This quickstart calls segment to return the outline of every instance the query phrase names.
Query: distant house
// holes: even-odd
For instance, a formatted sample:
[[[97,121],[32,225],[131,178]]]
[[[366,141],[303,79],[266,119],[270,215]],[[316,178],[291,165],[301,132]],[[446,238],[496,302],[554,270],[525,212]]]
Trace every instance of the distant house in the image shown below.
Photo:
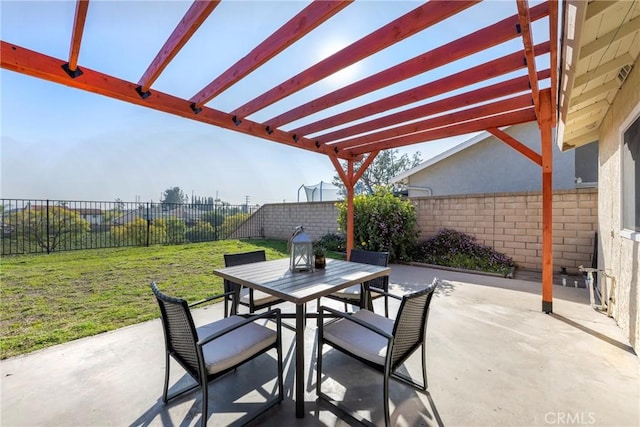
[[[177,219],[185,222],[189,227],[201,220],[203,214],[211,211],[211,209],[203,210],[197,207],[186,205],[165,205],[155,203],[148,206],[142,206],[137,209],[122,212],[119,216],[114,219],[114,224],[119,225],[125,225],[140,218],[144,220],[173,219]]]
[[[104,214],[103,210],[99,209],[83,208],[77,208],[72,210],[77,213],[92,226],[102,225],[104,218]]]
[[[487,193],[534,191],[541,191],[541,172],[539,166],[488,132],[484,132],[444,152],[393,178],[392,182],[406,183],[409,197],[453,195]],[[553,179],[554,189],[568,189],[587,186],[597,186],[597,145],[587,145],[572,152],[563,153],[555,146],[553,156],[554,172]],[[535,151],[540,152],[540,133],[536,121],[506,128],[505,132]]]

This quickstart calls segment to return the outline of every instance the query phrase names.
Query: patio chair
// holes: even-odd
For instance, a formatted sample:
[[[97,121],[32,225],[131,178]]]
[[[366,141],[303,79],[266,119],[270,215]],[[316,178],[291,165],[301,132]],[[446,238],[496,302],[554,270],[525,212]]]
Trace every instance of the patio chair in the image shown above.
[[[366,309],[362,309],[352,314],[345,313],[323,306],[319,311],[320,318],[318,335],[317,358],[317,380],[316,389],[318,397],[326,401],[357,420],[364,420],[339,402],[334,401],[321,391],[322,377],[322,346],[326,344],[362,362],[383,374],[383,389],[385,425],[390,426],[389,401],[389,378],[394,378],[422,391],[427,391],[426,352],[426,330],[429,308],[435,288],[439,285],[440,280],[436,278],[425,289],[400,297],[389,294],[390,297],[402,300],[395,321],[374,313]],[[422,350],[422,372],[423,380],[421,384],[408,377],[399,374],[397,370],[420,346]],[[336,319],[324,325],[324,312]]]
[[[224,280],[224,288],[225,294],[232,293],[224,298],[225,317],[229,311],[228,303],[231,303],[231,314],[237,314],[237,306],[240,305],[248,307],[250,313],[266,308],[270,309],[272,305],[280,304],[284,301],[272,295],[256,290],[244,287],[228,280]],[[258,262],[266,261],[266,255],[264,249],[256,251],[224,255],[225,267],[229,267]],[[234,299],[238,294],[237,302]],[[239,294],[237,289],[235,287],[239,288]]]
[[[346,313],[347,306],[352,305],[360,308],[364,308],[364,292],[369,291],[368,299],[369,303],[368,309],[373,311],[372,303],[374,298],[385,297],[385,316],[388,317],[388,299],[387,295],[389,286],[389,276],[383,276],[339,291],[326,296],[328,298],[339,301],[344,303]],[[383,252],[360,250],[352,249],[350,253],[349,261],[381,266],[388,266],[389,252]],[[317,305],[320,306],[319,300]]]
[[[283,400],[283,377],[280,309],[275,309],[261,314],[248,317],[230,316],[196,328],[189,308],[208,300],[202,301],[189,305],[185,300],[168,296],[162,293],[154,282],[150,285],[159,305],[165,338],[166,360],[165,378],[162,401],[166,403],[193,390],[200,388],[202,392],[202,412],[201,425],[206,427],[208,416],[208,386],[210,382],[237,368],[246,362],[272,349],[276,349],[277,358],[278,396],[266,402],[259,412],[251,416],[251,421]],[[197,383],[172,395],[168,395],[170,356],[177,361]],[[275,331],[254,322],[266,317],[275,318],[277,327]]]

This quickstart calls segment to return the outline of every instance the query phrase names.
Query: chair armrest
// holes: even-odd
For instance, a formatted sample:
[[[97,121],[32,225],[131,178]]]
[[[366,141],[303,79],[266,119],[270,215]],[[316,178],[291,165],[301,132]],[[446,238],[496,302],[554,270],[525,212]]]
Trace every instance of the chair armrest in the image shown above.
[[[187,306],[192,307],[193,307],[215,299],[221,298],[227,296],[233,296],[234,292],[230,291],[225,293],[220,294],[216,294],[208,297],[202,300],[191,303]]]
[[[359,319],[354,317],[350,314],[345,313],[325,306],[321,306],[319,311],[321,323],[323,318],[323,311],[327,311],[335,316],[355,323],[365,328],[370,330],[375,333],[384,337],[391,341],[393,338],[393,336],[375,326],[365,322]]]
[[[369,287],[369,291],[372,292],[378,293],[398,300],[402,300],[402,297],[399,296],[385,291],[382,289],[374,287]]]
[[[263,318],[273,318],[274,314],[275,316],[278,327],[278,330],[280,330],[281,324],[281,310],[277,308],[265,312],[261,314],[251,316],[244,319],[243,321],[233,325],[221,330],[198,341],[197,345],[201,347],[214,340],[254,321]]]

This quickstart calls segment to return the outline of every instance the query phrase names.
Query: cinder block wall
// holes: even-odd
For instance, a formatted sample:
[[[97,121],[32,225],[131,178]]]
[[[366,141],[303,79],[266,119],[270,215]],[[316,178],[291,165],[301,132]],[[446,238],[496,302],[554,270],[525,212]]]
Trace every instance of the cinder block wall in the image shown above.
[[[433,236],[442,228],[452,228],[475,236],[479,242],[488,245],[513,258],[520,268],[541,270],[542,260],[542,194],[537,192],[504,193],[416,198],[412,199],[416,206],[418,214],[418,224],[421,231],[421,240]],[[565,265],[570,272],[576,272],[579,265],[590,266],[595,232],[597,228],[597,188],[555,191],[553,197],[553,231],[554,271]]]
[[[328,233],[336,233],[338,229],[337,220],[338,212],[334,201],[326,202],[284,203],[263,205],[248,221],[254,221],[254,224],[246,223],[231,237],[246,236],[244,229],[250,230],[255,228],[255,221],[261,222],[262,237],[270,239],[288,240],[297,225],[302,225],[311,238],[315,240]]]
[[[479,242],[488,245],[513,258],[522,269],[542,270],[542,197],[540,192],[524,192],[520,193],[504,193],[412,198],[417,210],[417,219],[420,232],[420,241],[432,236],[443,228],[452,228],[475,236]],[[553,192],[553,229],[554,272],[564,265],[570,273],[575,273],[579,265],[591,266],[594,234],[597,229],[597,189],[577,189]],[[338,213],[334,202],[266,204],[249,221],[261,221],[264,238],[287,240],[297,225],[302,225],[314,240],[329,232],[338,232],[337,219]],[[256,229],[254,224],[247,224],[247,228]]]

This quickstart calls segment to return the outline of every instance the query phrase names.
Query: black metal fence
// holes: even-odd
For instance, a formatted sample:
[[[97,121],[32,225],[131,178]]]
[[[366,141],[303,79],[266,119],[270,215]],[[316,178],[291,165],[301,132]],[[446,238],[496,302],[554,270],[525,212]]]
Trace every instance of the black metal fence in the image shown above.
[[[231,237],[240,238],[263,237],[263,224],[259,221],[246,221],[259,210],[259,206],[243,205],[231,205],[223,203],[209,204],[181,204],[79,201],[9,199],[0,199],[1,218],[0,225],[2,255],[90,249],[131,246],[142,246],[223,240]]]

